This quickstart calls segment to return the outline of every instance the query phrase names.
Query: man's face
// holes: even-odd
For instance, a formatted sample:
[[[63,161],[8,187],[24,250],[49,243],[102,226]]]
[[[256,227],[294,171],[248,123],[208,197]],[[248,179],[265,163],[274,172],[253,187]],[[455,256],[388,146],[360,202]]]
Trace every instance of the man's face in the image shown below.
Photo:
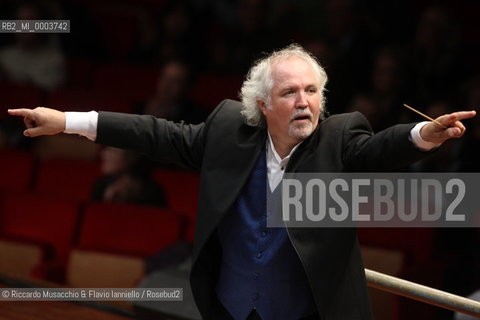
[[[273,86],[270,93],[271,98],[269,107],[262,101],[259,102],[261,110],[265,116],[269,132],[275,140],[282,144],[293,146],[306,138],[314,131],[318,124],[321,98],[318,86],[318,81],[313,70],[310,65],[302,59],[296,57],[292,57],[273,63],[272,70]]]

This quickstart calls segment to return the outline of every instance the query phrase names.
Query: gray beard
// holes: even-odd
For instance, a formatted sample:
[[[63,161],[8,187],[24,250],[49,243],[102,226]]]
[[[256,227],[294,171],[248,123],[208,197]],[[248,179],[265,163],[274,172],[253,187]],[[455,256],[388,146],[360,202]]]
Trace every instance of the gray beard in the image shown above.
[[[311,135],[313,131],[313,125],[311,122],[307,124],[300,126],[296,125],[293,123],[290,124],[289,129],[289,135],[292,137],[301,139],[305,139]]]

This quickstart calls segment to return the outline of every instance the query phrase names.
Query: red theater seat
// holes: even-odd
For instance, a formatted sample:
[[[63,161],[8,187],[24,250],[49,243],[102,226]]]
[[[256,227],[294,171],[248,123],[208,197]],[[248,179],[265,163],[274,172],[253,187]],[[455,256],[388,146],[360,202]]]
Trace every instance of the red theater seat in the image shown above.
[[[66,199],[76,201],[88,201],[90,198],[92,187],[95,181],[100,175],[99,163],[84,160],[64,159],[50,159],[41,162],[36,184],[35,191],[40,194],[53,197],[57,199]]]
[[[199,185],[199,173],[177,170],[159,169],[154,172],[154,178],[164,187],[167,203],[170,208],[175,211],[184,214],[191,219],[196,218],[198,207]]]
[[[53,257],[55,261],[65,262],[72,244],[78,217],[78,208],[74,203],[60,199],[51,199],[32,194],[16,195],[11,194],[3,197],[2,208],[0,212],[0,234],[4,238],[39,244],[43,246],[47,246],[53,249]]]
[[[127,255],[147,257],[155,253],[180,240],[183,231],[184,221],[181,216],[164,209],[126,204],[102,203],[96,203],[88,206],[85,212],[78,242],[78,248],[84,250],[107,252]]]
[[[33,155],[27,152],[12,150],[5,150],[0,152],[0,191],[7,192],[25,192],[29,190],[32,180],[35,161]]]
[[[145,269],[145,263],[143,258],[124,255],[78,249],[74,249],[71,253],[66,274],[66,281],[68,285],[73,287],[88,288],[98,287],[105,288],[129,288],[136,287],[139,281],[143,278]]]
[[[0,273],[9,276],[25,278],[29,278],[33,276],[36,269],[39,268],[44,260],[44,251],[42,245],[19,241],[15,241],[4,239],[0,239]]]

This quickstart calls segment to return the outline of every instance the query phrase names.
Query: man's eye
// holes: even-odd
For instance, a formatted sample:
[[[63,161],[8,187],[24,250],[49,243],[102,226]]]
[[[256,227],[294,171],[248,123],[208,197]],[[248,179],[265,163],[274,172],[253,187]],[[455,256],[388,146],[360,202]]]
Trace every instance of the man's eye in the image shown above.
[[[311,88],[307,89],[307,92],[310,93],[316,93],[317,91],[317,89],[315,88]]]

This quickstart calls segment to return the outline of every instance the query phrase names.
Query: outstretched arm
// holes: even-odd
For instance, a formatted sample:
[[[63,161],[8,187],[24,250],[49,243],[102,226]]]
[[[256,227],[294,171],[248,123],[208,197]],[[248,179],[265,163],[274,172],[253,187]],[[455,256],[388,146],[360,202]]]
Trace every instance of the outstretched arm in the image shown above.
[[[425,152],[434,148],[449,139],[462,137],[466,129],[460,121],[475,116],[476,111],[462,111],[441,116],[437,119],[445,128],[433,122],[418,123],[417,125],[411,124],[400,124],[386,129],[374,134],[371,130],[366,119],[360,115],[350,117],[344,134],[345,148],[343,154],[343,159],[349,171],[361,171],[366,170],[371,171],[394,170],[408,165],[425,157]]]
[[[201,164],[206,133],[205,124],[191,125],[182,123],[175,123],[145,115],[144,116],[106,112],[95,113],[95,121],[89,122],[90,117],[82,117],[82,121],[74,121],[73,113],[68,112],[64,113],[53,109],[39,107],[34,109],[13,109],[8,111],[11,115],[23,117],[27,128],[24,132],[25,136],[34,137],[45,135],[53,135],[63,132],[80,134],[97,143],[105,145],[114,146],[118,148],[135,150],[150,155],[155,159],[164,163],[180,165],[194,169],[198,169]],[[72,122],[78,122],[74,126]]]
[[[19,116],[23,117],[25,125],[27,128],[24,132],[24,136],[33,137],[44,135],[52,135],[60,133],[65,130],[65,113],[60,111],[48,108],[38,107],[34,109],[12,109],[8,110],[9,115]]]

